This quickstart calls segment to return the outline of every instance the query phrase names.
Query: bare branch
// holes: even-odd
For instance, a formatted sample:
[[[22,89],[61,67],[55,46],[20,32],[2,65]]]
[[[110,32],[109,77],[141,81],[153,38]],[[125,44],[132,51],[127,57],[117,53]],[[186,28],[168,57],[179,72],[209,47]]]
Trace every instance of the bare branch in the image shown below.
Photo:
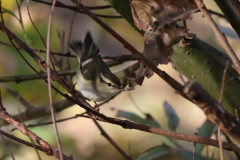
[[[125,153],[111,138],[103,129],[98,122],[94,119],[93,120],[94,122],[100,131],[102,136],[104,136],[113,147],[126,159],[128,160],[132,160],[132,158]]]
[[[233,11],[235,10],[233,10],[228,2],[230,0],[214,0],[215,2],[219,7],[231,25],[238,35],[240,38],[240,18],[239,13],[240,13],[239,11],[237,16],[236,14],[237,13]],[[236,9],[239,10],[239,9],[240,8]],[[235,7],[237,7],[236,5]]]
[[[48,25],[47,40],[46,55],[47,71],[48,87],[49,95],[50,105],[52,121],[53,121],[53,126],[56,137],[57,145],[59,150],[60,158],[62,160],[63,160],[63,156],[61,142],[59,136],[58,129],[56,123],[56,119],[54,110],[53,103],[52,91],[51,82],[50,59],[50,46],[51,30],[52,20],[54,9],[54,5],[55,7],[56,0],[54,0],[52,4],[52,5],[49,17]]]
[[[0,95],[0,117],[4,119],[6,121],[14,126],[25,135],[27,136],[36,142],[45,149],[44,150],[44,151],[46,154],[56,156],[54,157],[59,158],[59,151],[45,141],[43,140],[32,132],[15,120],[6,112],[6,110],[3,106],[1,98],[1,92]],[[67,156],[63,154],[64,159],[67,160],[72,160],[72,158]]]
[[[201,109],[202,109],[205,114],[210,121],[220,127],[222,131],[226,133],[235,143],[240,144],[240,125],[236,119],[236,117],[227,112],[221,105],[204,90],[198,82],[194,81],[187,83],[184,89],[184,92],[189,99]]]
[[[240,17],[240,1],[238,0],[227,0],[227,1],[235,13],[238,17],[239,19]],[[219,1],[221,0],[217,0]]]
[[[153,64],[145,57],[139,52],[130,44],[118,34],[111,28],[107,25],[95,15],[90,11],[82,4],[78,4],[78,1],[76,0],[70,0],[74,3],[80,8],[90,17],[97,23],[102,27],[108,32],[121,43],[122,43],[124,47],[128,50],[145,65],[149,68],[154,72],[172,87],[181,95],[184,97],[185,97],[183,93],[182,92],[183,86],[178,82],[171,77],[165,72],[161,70],[158,68]]]
[[[21,104],[25,107],[27,108],[25,109],[29,109],[33,107],[33,106],[30,105],[18,92],[14,90],[9,86],[3,83],[0,83],[0,86],[5,89],[6,89],[7,92],[11,94],[16,98],[18,98]]]
[[[0,130],[0,136],[3,142],[5,143],[6,149],[9,153],[13,160],[15,160],[15,159],[10,149],[9,148],[7,143],[4,138],[2,133],[3,131]],[[4,133],[5,133],[6,132],[4,132]]]
[[[23,144],[29,147],[33,147],[32,148],[34,147],[32,143],[27,142],[21,139],[7,133],[1,130],[0,129],[0,134],[5,136],[6,137],[7,137],[15,141]],[[35,145],[36,149],[40,150],[41,151],[45,152],[45,148],[41,146],[37,145]]]
[[[202,144],[211,145],[209,146],[219,147],[218,141],[208,138],[204,137],[200,137],[193,135],[188,135],[174,132],[157,128],[155,127],[151,127],[149,126],[136,123],[127,120],[123,120],[115,118],[116,121],[123,122],[121,126],[126,129],[134,129],[150,133],[167,136],[174,139],[182,140],[190,142],[194,142]],[[223,142],[223,148],[227,150],[232,151],[240,152],[240,147],[234,144],[230,144],[226,142]],[[81,117],[88,118],[92,119],[93,118],[99,121],[108,123],[110,123],[98,117],[94,117],[83,115],[78,115]]]
[[[51,107],[48,105],[45,106],[35,107],[30,108],[24,112],[20,113],[22,115],[17,114],[13,116],[12,116],[15,120],[20,121],[22,116],[22,119],[23,121],[35,119],[40,118],[45,116],[49,116],[51,114],[49,108]],[[59,112],[73,105],[74,105],[74,103],[66,99],[65,99],[58,102],[54,103],[54,110],[57,112]],[[0,120],[0,126],[3,126],[9,124],[1,119]]]

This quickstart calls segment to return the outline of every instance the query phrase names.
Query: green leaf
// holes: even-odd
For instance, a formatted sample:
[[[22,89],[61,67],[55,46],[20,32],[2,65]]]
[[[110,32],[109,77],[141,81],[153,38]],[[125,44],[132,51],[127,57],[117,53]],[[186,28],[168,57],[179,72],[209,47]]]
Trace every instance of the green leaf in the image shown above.
[[[193,159],[193,155],[192,151],[190,151],[180,148],[172,148],[164,144],[163,145],[157,146],[150,149],[149,149],[145,152],[139,157],[138,156],[137,160],[153,160],[160,159],[158,160],[167,159],[172,159],[172,157],[178,157],[178,159],[191,160]],[[209,160],[208,158],[197,153],[196,152],[196,157],[194,158],[204,160]]]
[[[168,125],[170,130],[175,131],[179,123],[179,118],[176,113],[172,106],[166,101],[165,100],[163,107],[164,105],[165,114],[168,119]]]
[[[120,110],[119,109],[116,116],[118,117],[127,119],[138,123],[151,126],[159,128],[161,128],[159,123],[154,119],[153,118],[150,114],[146,114],[146,118],[144,119],[134,113]]]
[[[150,160],[161,157],[166,155],[171,154],[171,148],[168,146],[164,144],[163,145],[154,147],[145,152],[144,154],[137,158],[137,160]]]
[[[19,20],[19,18],[11,11],[7,9],[2,7],[3,13],[5,13],[9,14],[13,16]]]
[[[217,127],[217,126],[208,120],[206,120],[198,130],[198,136],[204,137],[202,136],[210,138],[215,131],[216,131]],[[205,146],[204,144],[198,144],[197,142],[196,147],[196,151],[197,153],[201,153]]]

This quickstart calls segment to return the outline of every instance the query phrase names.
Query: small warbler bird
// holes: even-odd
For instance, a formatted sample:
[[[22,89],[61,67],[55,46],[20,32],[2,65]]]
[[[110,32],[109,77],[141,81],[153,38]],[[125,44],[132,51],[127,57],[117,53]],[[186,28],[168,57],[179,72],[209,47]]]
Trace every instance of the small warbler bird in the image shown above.
[[[123,90],[121,87],[121,83],[117,76],[112,73],[108,67],[101,58],[101,54],[99,49],[97,45],[93,42],[92,38],[89,32],[88,32],[83,43],[80,41],[73,41],[69,43],[69,45],[72,50],[75,54],[79,61],[79,66],[77,70],[77,84],[80,91],[82,95],[86,98],[95,102],[102,101],[111,97],[115,95],[122,90]]]

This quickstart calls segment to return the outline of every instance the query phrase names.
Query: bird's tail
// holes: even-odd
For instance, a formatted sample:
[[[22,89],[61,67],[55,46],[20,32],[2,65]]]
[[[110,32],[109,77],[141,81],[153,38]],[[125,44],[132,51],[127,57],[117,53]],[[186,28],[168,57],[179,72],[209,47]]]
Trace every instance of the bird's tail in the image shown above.
[[[87,32],[84,42],[83,44],[81,41],[73,41],[69,43],[69,47],[73,50],[77,57],[79,61],[80,62],[84,62],[99,55],[100,55],[100,53],[99,49],[96,44],[95,45],[91,36],[90,32]]]

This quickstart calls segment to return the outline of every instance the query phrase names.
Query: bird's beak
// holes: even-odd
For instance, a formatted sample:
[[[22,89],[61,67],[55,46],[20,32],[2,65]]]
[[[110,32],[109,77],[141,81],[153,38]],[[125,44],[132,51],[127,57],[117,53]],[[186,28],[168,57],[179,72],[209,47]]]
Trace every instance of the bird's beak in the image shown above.
[[[115,87],[116,89],[121,91],[125,91],[124,87]]]
[[[125,91],[124,87],[120,88],[117,88],[121,91]]]

